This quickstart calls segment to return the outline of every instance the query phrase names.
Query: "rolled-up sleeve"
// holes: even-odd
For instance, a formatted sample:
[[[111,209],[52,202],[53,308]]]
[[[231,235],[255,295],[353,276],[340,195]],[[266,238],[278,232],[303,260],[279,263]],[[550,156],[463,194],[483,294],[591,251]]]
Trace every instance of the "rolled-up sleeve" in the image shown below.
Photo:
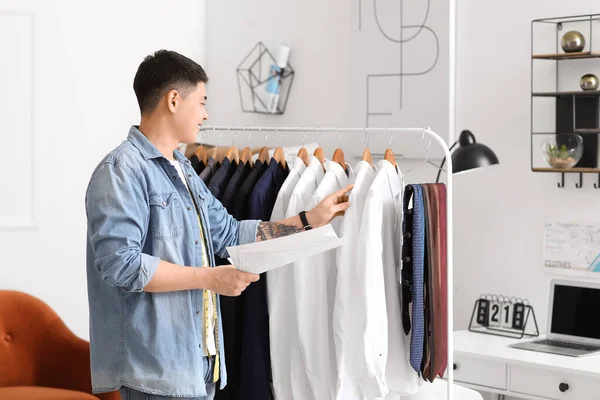
[[[243,244],[252,243],[256,242],[257,238],[257,232],[258,224],[262,221],[258,220],[246,220],[244,221],[240,221],[238,240],[239,244]]]
[[[149,221],[149,205],[140,182],[128,168],[122,165],[107,163],[99,167],[89,185],[86,197],[86,207],[90,245],[94,255],[94,264],[104,281],[110,286],[119,287],[128,292],[141,292],[153,277],[161,259],[141,252],[147,234]]]
[[[229,256],[227,252],[226,247],[256,242],[257,225],[262,221],[258,220],[250,220],[238,221],[229,214],[218,199],[208,192],[206,202],[208,214],[210,231],[215,254],[220,257],[225,258]]]

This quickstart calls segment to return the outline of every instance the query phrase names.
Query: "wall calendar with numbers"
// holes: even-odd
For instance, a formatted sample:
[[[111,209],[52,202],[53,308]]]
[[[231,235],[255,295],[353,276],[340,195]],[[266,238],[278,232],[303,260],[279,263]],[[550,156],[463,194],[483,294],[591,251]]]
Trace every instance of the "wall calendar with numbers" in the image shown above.
[[[573,273],[577,275],[600,273],[600,221],[569,221],[554,219],[547,219],[545,223],[543,250],[543,267],[546,272]]]

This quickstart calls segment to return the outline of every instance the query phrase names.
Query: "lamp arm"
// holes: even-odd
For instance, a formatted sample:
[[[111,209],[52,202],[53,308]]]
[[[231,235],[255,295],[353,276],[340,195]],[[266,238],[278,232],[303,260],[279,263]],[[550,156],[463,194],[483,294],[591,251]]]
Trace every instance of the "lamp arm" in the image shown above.
[[[442,170],[446,160],[446,158],[445,156],[438,170],[438,173],[436,179],[436,183],[438,183]],[[455,141],[453,145],[449,148],[449,153],[451,152],[454,147],[458,144],[458,141]]]

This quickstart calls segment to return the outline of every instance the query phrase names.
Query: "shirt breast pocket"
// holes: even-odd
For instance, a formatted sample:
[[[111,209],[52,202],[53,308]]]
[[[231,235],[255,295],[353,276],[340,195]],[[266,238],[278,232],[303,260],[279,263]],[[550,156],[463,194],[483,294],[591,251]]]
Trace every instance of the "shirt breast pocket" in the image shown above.
[[[150,214],[150,230],[152,237],[156,239],[167,240],[177,238],[181,233],[183,228],[181,199],[177,193],[154,193],[149,196]]]

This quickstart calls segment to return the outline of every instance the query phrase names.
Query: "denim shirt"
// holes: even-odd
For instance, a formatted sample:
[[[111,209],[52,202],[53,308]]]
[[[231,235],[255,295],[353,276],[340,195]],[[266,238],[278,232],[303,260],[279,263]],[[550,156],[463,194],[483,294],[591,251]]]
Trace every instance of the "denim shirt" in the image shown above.
[[[191,267],[202,267],[202,246],[196,209],[188,191],[174,167],[136,127],[131,127],[127,140],[105,157],[93,173],[86,194],[87,232],[87,275],[90,321],[91,372],[93,393],[112,391],[124,386],[156,395],[180,397],[201,397],[206,395],[203,366],[203,332],[204,310],[202,289],[160,293],[143,292],[144,288],[155,274],[160,260]],[[214,198],[183,155],[175,150],[174,158],[181,163],[200,211],[201,223],[206,240],[211,266],[215,265],[214,254],[227,258],[226,246],[255,242],[258,221],[238,221],[229,215],[219,201]],[[218,321],[221,389],[227,381],[221,316],[219,312]],[[221,307],[217,299],[217,311]]]

